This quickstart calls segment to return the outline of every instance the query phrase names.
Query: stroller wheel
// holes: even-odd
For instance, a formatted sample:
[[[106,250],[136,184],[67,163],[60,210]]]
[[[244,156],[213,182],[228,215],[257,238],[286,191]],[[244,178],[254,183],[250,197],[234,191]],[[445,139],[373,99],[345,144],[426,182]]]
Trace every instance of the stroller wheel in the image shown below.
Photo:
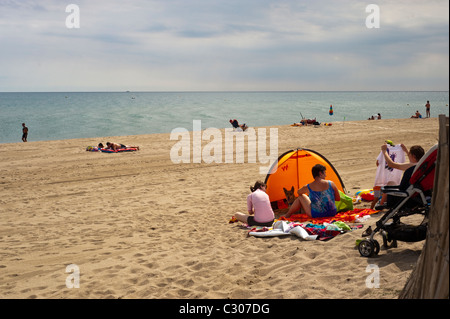
[[[361,241],[358,246],[358,250],[361,256],[366,257],[371,257],[378,254],[380,250],[380,247],[379,243],[375,240],[366,240],[368,239]]]
[[[373,255],[378,255],[378,254],[380,250],[380,245],[378,241],[373,239],[372,242],[374,246],[374,251]]]

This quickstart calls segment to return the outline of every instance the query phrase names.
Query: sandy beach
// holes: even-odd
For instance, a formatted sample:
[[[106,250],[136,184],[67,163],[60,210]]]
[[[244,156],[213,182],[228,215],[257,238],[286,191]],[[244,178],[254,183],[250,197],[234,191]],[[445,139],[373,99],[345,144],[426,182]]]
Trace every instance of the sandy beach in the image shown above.
[[[260,163],[172,163],[169,153],[177,141],[170,140],[170,134],[145,135],[4,144],[0,144],[0,298],[37,299],[60,298],[121,298],[176,299],[231,298],[284,299],[359,298],[388,299],[397,298],[413,269],[425,242],[411,243],[399,242],[398,248],[381,251],[376,258],[362,258],[354,246],[366,226],[375,224],[381,214],[372,215],[364,224],[364,228],[345,233],[327,241],[305,241],[293,236],[266,238],[247,237],[247,230],[238,223],[228,223],[236,211],[246,211],[246,198],[251,184],[266,177],[259,172]],[[426,151],[438,141],[438,118],[424,119],[391,119],[370,121],[336,122],[332,126],[308,127],[278,126],[278,154],[298,147],[312,149],[324,155],[338,171],[350,196],[359,190],[373,187],[376,169],[375,162],[384,140],[389,139],[398,144],[421,145]],[[108,141],[140,146],[140,151],[115,154],[85,151],[86,147]],[[380,288],[366,287],[368,265],[376,265],[380,272]],[[72,272],[66,270],[67,265],[76,265],[80,273],[79,288],[68,288],[65,281]],[[370,207],[366,201],[354,208]]]

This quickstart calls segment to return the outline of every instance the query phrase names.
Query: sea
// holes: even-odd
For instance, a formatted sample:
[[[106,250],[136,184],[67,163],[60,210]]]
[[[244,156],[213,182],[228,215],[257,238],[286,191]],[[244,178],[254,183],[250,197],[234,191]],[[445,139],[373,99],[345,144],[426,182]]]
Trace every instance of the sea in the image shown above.
[[[28,142],[40,141],[163,133],[169,133],[178,127],[193,131],[193,120],[201,120],[201,129],[212,128],[231,128],[230,119],[236,119],[242,124],[253,127],[294,124],[304,118],[315,119],[321,123],[366,120],[373,115],[380,113],[382,119],[409,118],[418,110],[425,117],[425,102],[430,101],[432,118],[442,114],[449,115],[449,91],[433,91],[343,92],[339,91],[285,92],[125,92],[8,92],[0,93],[0,144],[21,142],[23,122],[29,129]]]

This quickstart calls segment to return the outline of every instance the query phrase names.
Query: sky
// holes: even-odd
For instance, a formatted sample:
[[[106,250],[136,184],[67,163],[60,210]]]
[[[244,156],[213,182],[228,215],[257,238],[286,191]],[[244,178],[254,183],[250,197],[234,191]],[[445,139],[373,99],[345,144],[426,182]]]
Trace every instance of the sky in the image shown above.
[[[376,1],[332,0],[98,0],[39,0],[0,0],[0,92],[136,91],[394,91],[398,90],[447,91],[449,87],[449,0],[380,0]],[[377,4],[378,11],[366,10],[371,3]],[[80,11],[66,10],[70,4],[75,4]],[[80,27],[73,27],[78,20]]]

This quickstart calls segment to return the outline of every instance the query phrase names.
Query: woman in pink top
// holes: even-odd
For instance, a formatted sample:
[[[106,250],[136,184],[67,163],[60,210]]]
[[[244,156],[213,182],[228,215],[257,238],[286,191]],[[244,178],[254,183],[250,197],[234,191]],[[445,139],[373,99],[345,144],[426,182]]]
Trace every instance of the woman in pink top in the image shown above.
[[[272,226],[274,219],[274,213],[271,206],[270,202],[269,197],[266,192],[266,186],[262,181],[257,181],[253,187],[250,187],[252,193],[247,196],[247,206],[249,215],[237,212],[235,215],[235,218],[240,221],[246,223],[250,226]]]

